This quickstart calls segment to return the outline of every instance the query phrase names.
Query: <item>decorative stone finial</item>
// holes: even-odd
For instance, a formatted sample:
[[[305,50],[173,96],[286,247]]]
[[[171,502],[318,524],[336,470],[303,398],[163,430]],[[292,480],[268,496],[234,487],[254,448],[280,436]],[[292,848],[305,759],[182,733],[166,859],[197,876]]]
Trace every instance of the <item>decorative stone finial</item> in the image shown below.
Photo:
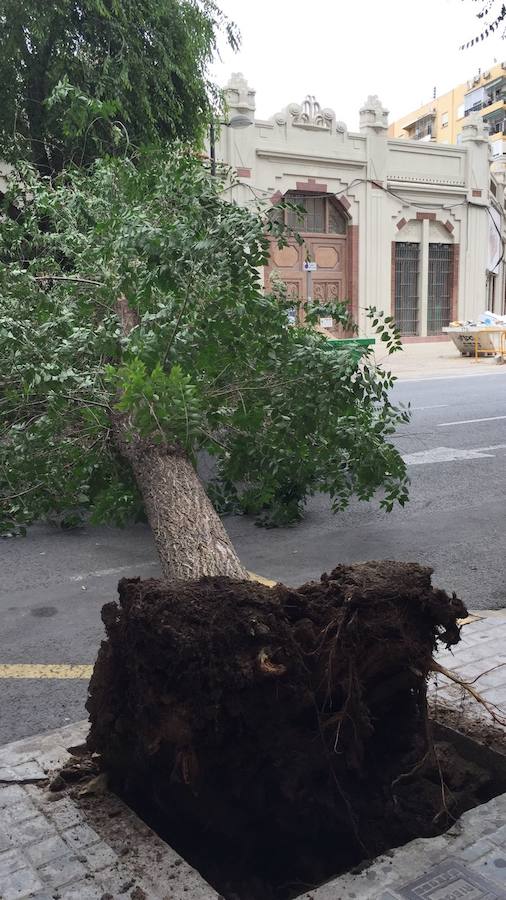
[[[370,128],[377,131],[386,130],[388,127],[388,110],[384,108],[377,95],[369,95],[365,103],[360,110],[360,129],[363,130]]]
[[[224,89],[224,94],[228,109],[243,115],[247,115],[253,118],[255,109],[255,90],[249,87],[248,83],[243,74],[239,73],[233,73]]]
[[[489,124],[485,123],[478,113],[473,113],[467,118],[462,130],[462,140],[463,142],[471,140],[479,142],[488,141],[490,130]]]

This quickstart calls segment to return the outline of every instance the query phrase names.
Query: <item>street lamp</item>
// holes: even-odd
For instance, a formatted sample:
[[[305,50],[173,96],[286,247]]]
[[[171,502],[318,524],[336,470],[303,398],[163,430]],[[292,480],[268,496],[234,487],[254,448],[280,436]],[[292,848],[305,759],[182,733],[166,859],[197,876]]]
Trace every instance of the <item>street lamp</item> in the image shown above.
[[[239,114],[234,116],[227,122],[218,122],[217,124],[230,128],[237,129],[248,127],[254,123],[252,121],[248,116]],[[216,175],[216,147],[215,124],[212,120],[210,127],[210,135],[209,133],[210,143],[211,175]]]

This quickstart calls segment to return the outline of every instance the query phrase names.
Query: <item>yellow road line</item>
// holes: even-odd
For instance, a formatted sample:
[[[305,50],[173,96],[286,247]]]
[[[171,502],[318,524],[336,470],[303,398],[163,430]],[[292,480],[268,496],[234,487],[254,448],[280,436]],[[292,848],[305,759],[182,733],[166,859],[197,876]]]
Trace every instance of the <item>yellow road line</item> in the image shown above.
[[[94,667],[90,665],[36,664],[0,664],[0,678],[7,679],[90,679]]]
[[[270,580],[248,570],[248,574],[252,580],[256,581],[264,585],[271,587],[275,586],[277,582]]]

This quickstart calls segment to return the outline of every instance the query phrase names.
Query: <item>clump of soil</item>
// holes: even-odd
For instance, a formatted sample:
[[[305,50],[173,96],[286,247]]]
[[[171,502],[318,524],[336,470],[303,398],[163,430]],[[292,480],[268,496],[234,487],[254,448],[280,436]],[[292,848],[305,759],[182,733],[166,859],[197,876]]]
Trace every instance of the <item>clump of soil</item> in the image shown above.
[[[431,570],[417,565],[386,561],[339,567],[297,590],[218,578],[168,585],[155,580],[123,579],[119,585],[119,603],[108,603],[101,612],[106,631],[90,685],[88,707],[92,727],[87,741],[90,752],[98,753],[113,787],[230,900],[282,900],[414,836],[433,834],[462,810],[463,789],[471,782],[479,795],[484,783],[478,771],[456,765],[450,751],[440,751],[444,763],[434,757],[427,716],[426,683],[436,643],[455,644],[460,640],[457,619],[468,615],[460,599],[431,587]],[[441,789],[445,769],[452,783]]]

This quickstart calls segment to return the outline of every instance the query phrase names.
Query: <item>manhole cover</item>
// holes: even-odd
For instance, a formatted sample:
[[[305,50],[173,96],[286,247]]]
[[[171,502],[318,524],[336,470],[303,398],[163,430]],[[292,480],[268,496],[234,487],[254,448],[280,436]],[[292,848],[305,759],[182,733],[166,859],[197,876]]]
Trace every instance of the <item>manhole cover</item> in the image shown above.
[[[458,900],[501,900],[506,900],[506,893],[491,881],[458,862],[447,861],[433,868],[430,872],[398,890],[399,895],[406,900]]]

